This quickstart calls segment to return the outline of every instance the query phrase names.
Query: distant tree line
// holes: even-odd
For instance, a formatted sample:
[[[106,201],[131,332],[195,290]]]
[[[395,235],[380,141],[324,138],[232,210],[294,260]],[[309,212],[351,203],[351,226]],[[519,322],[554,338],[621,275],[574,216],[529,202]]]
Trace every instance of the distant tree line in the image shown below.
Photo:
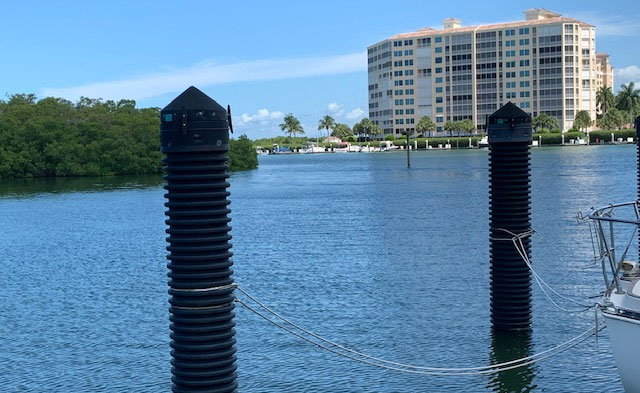
[[[162,157],[159,138],[159,108],[137,108],[134,100],[107,101],[84,98],[75,103],[59,98],[46,98],[39,100],[32,94],[17,94],[9,97],[6,101],[0,100],[0,178],[68,176],[98,176],[160,173],[162,169]],[[231,142],[233,147],[242,152],[230,154],[232,169],[251,169],[258,165],[252,145],[246,138]]]

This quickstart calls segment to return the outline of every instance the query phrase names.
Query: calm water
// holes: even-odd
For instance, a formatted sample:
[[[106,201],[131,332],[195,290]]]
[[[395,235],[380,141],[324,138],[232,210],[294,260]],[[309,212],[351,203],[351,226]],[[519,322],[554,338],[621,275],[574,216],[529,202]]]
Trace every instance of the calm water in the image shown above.
[[[540,352],[593,326],[594,314],[570,315],[555,310],[535,286],[533,334],[523,340],[492,336],[489,321],[487,151],[415,152],[411,171],[406,169],[404,153],[261,157],[261,169],[231,176],[236,282],[290,318],[332,339],[377,356],[405,363],[446,367],[478,366]],[[0,245],[0,391],[169,392],[170,382],[163,192],[160,177],[140,178],[92,179],[0,183],[0,223],[3,235]],[[280,331],[239,306],[237,314],[239,380],[242,392],[512,392],[622,391],[606,334],[540,364],[494,376],[450,378],[407,375],[371,368],[323,352]],[[533,260],[540,274],[561,292],[584,297],[598,293],[603,285],[597,269],[587,266],[591,251],[587,228],[576,224],[575,213],[595,205],[635,199],[635,147],[536,148],[532,155]]]

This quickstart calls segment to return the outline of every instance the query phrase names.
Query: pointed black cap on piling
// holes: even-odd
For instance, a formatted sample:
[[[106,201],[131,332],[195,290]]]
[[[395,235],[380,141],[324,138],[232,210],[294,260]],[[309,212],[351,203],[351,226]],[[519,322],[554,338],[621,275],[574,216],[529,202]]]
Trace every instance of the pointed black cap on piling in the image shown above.
[[[224,111],[226,110],[214,100],[197,88],[193,86],[191,86],[183,92],[162,109],[163,112],[168,111],[178,111],[183,109]]]
[[[192,85],[161,110],[161,140],[163,153],[197,151],[229,151],[229,127],[227,111],[214,100]]]
[[[489,143],[514,142],[530,142],[532,139],[531,116],[527,113],[511,102],[508,102],[488,117],[488,135]]]

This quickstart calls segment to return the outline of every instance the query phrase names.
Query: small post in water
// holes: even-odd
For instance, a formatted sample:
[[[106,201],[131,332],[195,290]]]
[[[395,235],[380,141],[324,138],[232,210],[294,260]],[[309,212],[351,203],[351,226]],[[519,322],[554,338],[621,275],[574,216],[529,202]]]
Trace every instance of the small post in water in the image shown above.
[[[515,105],[509,102],[488,118],[489,164],[490,232],[490,274],[491,318],[493,328],[497,330],[516,330],[529,329],[531,322],[531,272],[511,240],[516,235],[522,234],[530,230],[531,225],[530,208],[530,145],[532,138],[531,117]],[[525,236],[522,240],[523,251],[528,258],[530,254],[530,238]]]
[[[409,131],[405,131],[406,139],[407,158],[407,168],[411,169],[410,156],[410,148],[409,135]]]
[[[237,388],[233,281],[232,270],[229,217],[227,158],[231,121],[228,111],[195,87],[189,87],[161,111],[161,147],[165,157],[167,214],[169,286],[172,388],[173,392],[235,392]]]

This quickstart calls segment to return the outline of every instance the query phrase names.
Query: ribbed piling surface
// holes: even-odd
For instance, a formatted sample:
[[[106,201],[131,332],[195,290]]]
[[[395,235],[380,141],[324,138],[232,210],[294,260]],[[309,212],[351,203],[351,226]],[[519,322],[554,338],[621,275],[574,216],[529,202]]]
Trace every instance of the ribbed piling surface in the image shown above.
[[[230,239],[227,161],[229,142],[227,112],[214,101],[196,88],[190,87],[162,110],[161,136],[166,175],[165,180],[167,216],[169,285],[172,391],[182,393],[193,392],[228,393],[237,391],[233,282]]]
[[[512,103],[508,103],[489,117],[488,131],[490,150],[489,154],[490,242],[490,294],[491,316],[493,328],[499,330],[516,330],[529,329],[531,322],[531,273],[522,257],[510,239],[531,230],[530,203],[530,167],[531,117]],[[523,237],[522,242],[526,256],[530,255],[530,237]]]
[[[168,154],[165,160],[166,168],[167,212],[169,229],[167,229],[169,246],[170,307],[173,392],[233,392],[236,388],[235,343],[232,266],[230,247],[228,196],[226,154],[217,152]]]
[[[491,313],[493,327],[499,329],[524,329],[529,327],[531,322],[531,276],[528,268],[511,241],[498,240],[512,237],[504,229],[517,234],[528,231],[531,227],[530,212],[530,155],[528,143],[504,143],[491,146],[489,156],[490,234],[491,238],[490,245]],[[530,237],[522,240],[526,253],[530,256]]]

